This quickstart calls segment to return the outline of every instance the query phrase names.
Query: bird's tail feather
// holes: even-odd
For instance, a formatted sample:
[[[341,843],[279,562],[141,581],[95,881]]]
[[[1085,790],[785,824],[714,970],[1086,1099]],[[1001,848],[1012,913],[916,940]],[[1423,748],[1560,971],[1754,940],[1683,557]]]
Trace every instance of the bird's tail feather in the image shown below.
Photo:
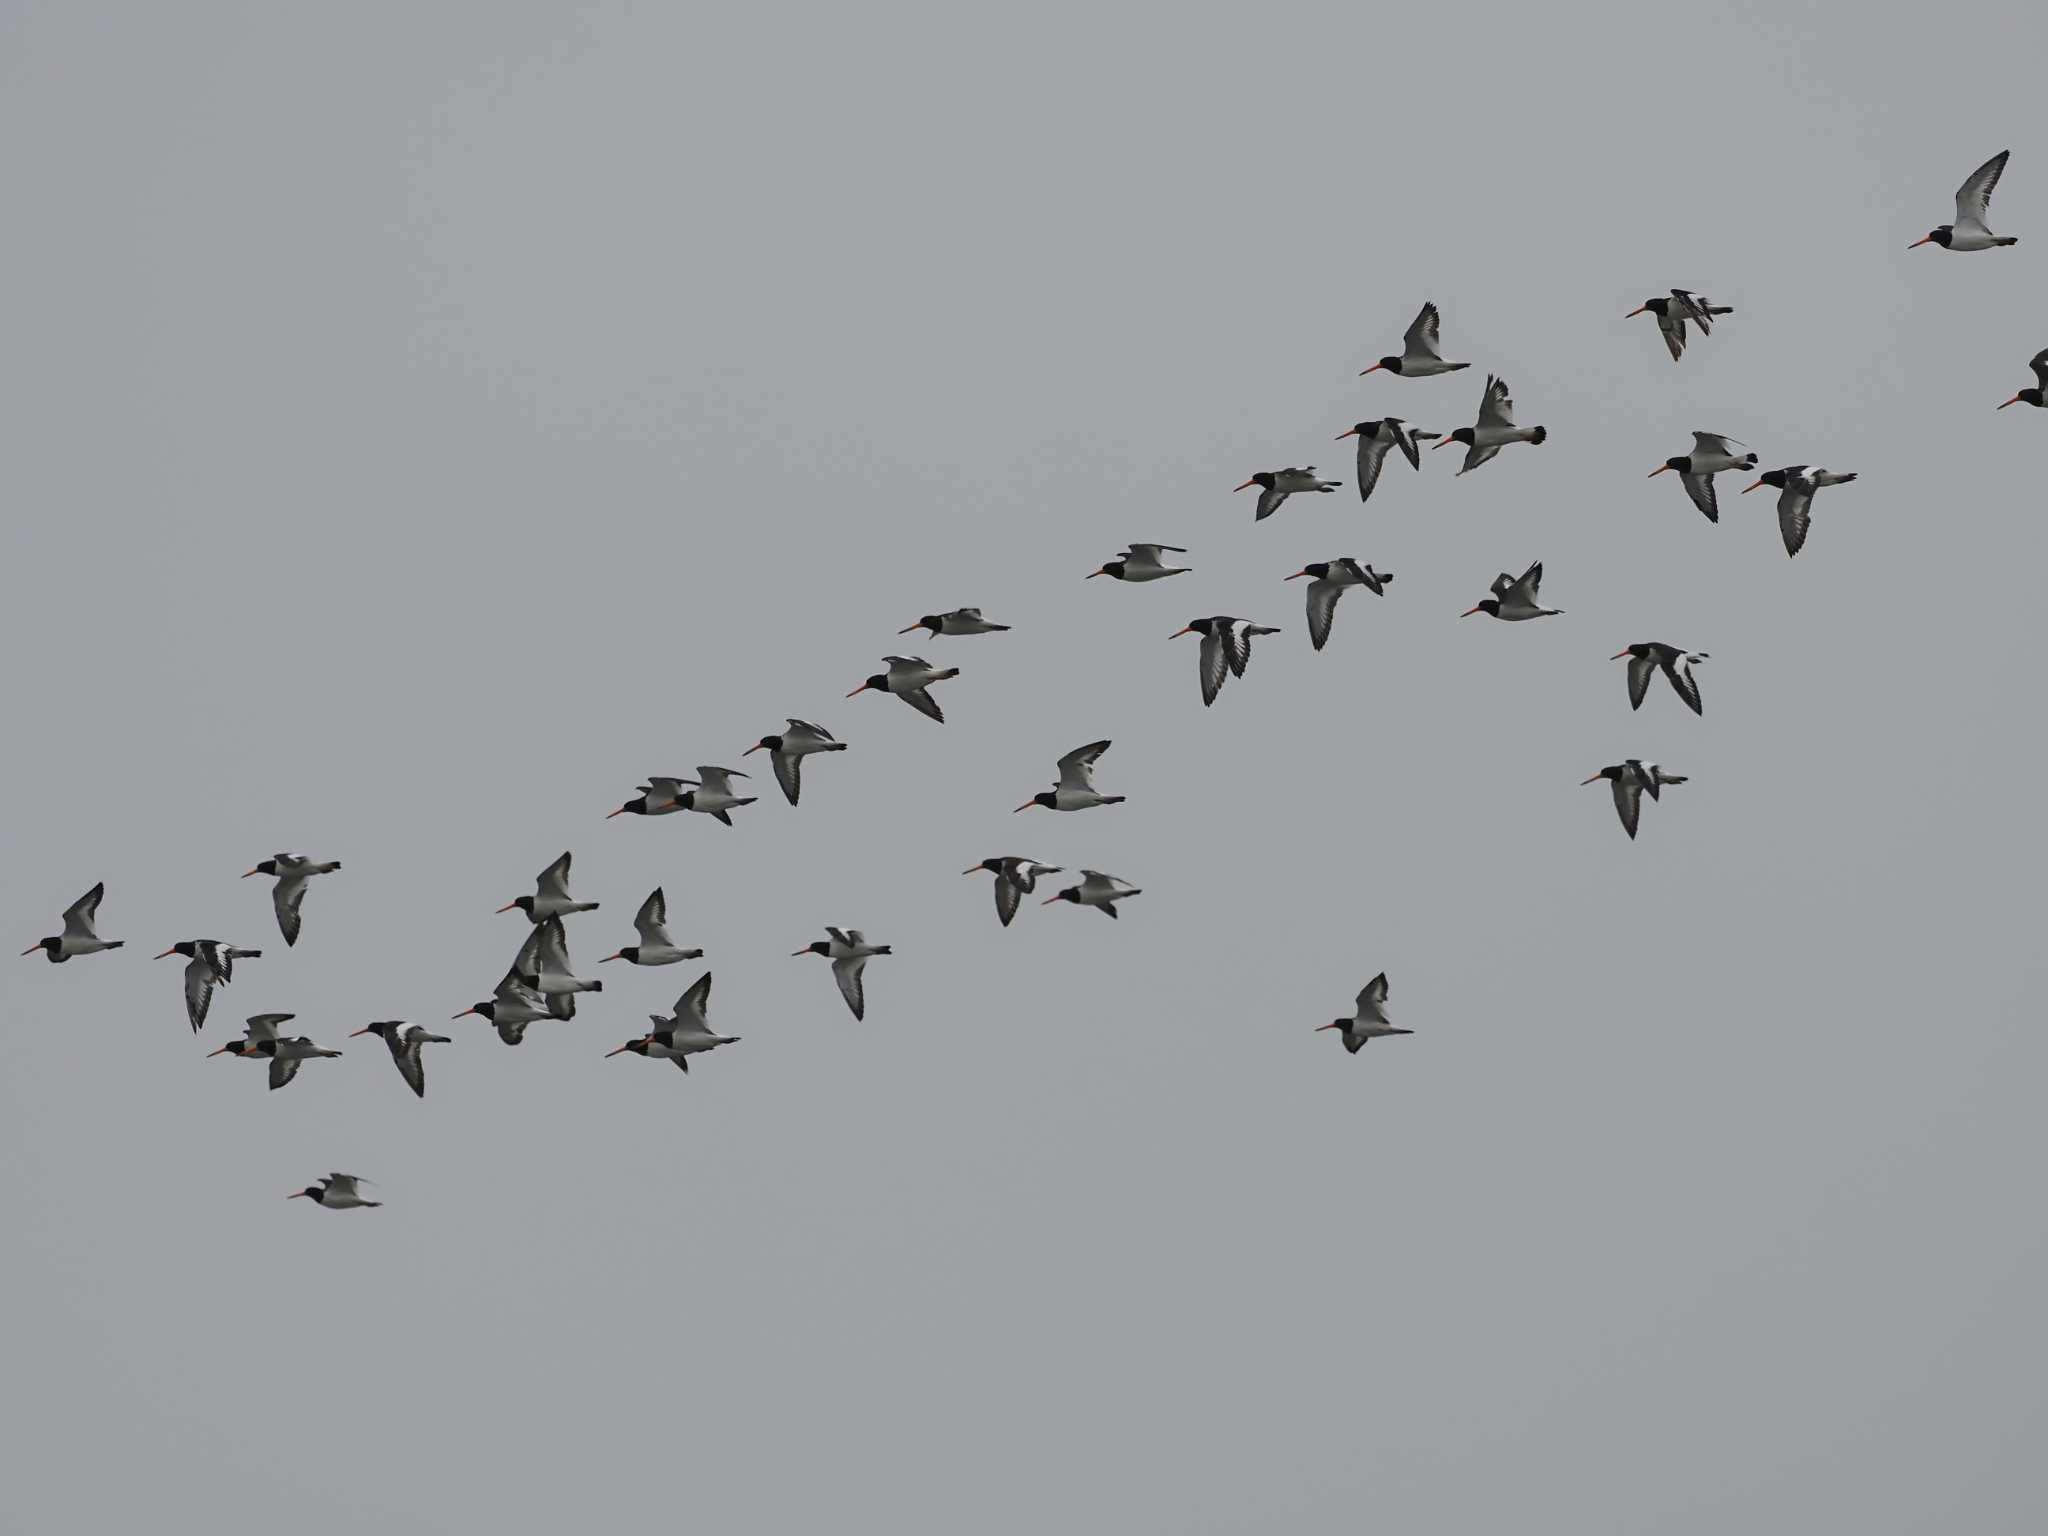
[[[1540,425],[1533,428],[1528,440],[1531,445],[1540,445],[1547,440],[1547,428]]]

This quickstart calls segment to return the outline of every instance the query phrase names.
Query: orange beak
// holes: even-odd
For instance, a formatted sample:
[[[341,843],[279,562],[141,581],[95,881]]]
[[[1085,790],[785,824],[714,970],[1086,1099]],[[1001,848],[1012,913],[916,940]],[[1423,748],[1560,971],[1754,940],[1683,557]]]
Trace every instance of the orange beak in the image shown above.
[[[1667,464],[1660,466],[1649,474],[1648,478],[1653,478],[1660,474],[1665,472],[1672,467]]]
[[[741,754],[742,756],[749,755],[756,751],[765,750],[761,743],[757,743]]]
[[[984,867],[977,865],[961,872],[964,875],[971,875],[982,872]]]
[[[1929,243],[1934,239],[1931,234],[1910,244],[1907,249],[1912,249],[1924,244]]]
[[[1334,440],[1339,441],[1358,435],[1356,427],[1337,435]]]
[[[153,957],[158,959],[167,957],[176,953],[175,946]]]
[[[1602,774],[1596,774],[1586,779],[1581,781],[1581,786],[1589,785],[1600,781],[1605,776]]]
[[[1382,363],[1376,363],[1360,373],[1359,377],[1364,377],[1375,371],[1379,371],[1386,366]]]
[[[477,1013],[476,1008],[472,1007],[464,1010],[460,1013],[451,1017],[451,1019],[458,1019],[462,1017]]]
[[[1256,480],[1248,479],[1247,481],[1234,488],[1234,492],[1244,490],[1242,489],[1250,488],[1256,484]]]
[[[370,1029],[366,1027],[350,1033],[348,1037],[352,1038],[370,1033]]]
[[[856,696],[860,693],[869,689],[871,685],[864,682],[861,686],[849,692],[845,697],[850,698]]]
[[[1648,312],[1648,307],[1645,305],[1629,312],[1623,318],[1632,318],[1643,313]]]
[[[623,959],[623,952],[605,956],[599,963],[606,963],[610,961]]]
[[[1446,435],[1433,444],[1433,449],[1439,449],[1452,443],[1456,439]]]
[[[516,909],[518,905],[517,900],[505,905],[498,909],[495,909],[497,914]]]
[[[1765,483],[1761,479],[1745,489],[1741,494],[1748,494],[1756,489],[1763,487]]]
[[[1322,1032],[1328,1030],[1343,1028],[1341,1021],[1332,1021],[1334,1022],[1321,1026],[1317,1026],[1313,1032]]]
[[[792,953],[791,957],[802,957],[813,953],[814,952],[807,948]]]
[[[1291,581],[1309,575],[1309,571],[1303,570],[1289,576],[1284,580]]]
[[[2002,410],[2012,404],[2020,402],[2022,396],[2016,395],[1996,408]]]
[[[604,819],[611,819],[620,814],[624,814],[627,808],[623,806],[607,814]],[[501,911],[509,909],[498,909]]]
[[[1197,632],[1190,626],[1180,629],[1167,638],[1177,638],[1183,635]]]
[[[1102,568],[1089,573],[1086,579],[1090,579],[1107,574],[1106,569]]]
[[[635,1040],[628,1043],[612,1051],[606,1053],[607,1058],[631,1051],[635,1045],[645,1044],[645,1040]]]
[[[1459,616],[1462,618],[1482,611],[1480,607],[1476,605],[1472,608],[1467,610]]]
[[[1049,905],[1062,899],[1060,896],[1056,895],[1041,902],[1041,905]]]
[[[907,634],[924,627],[921,623],[908,626],[898,631],[898,634]]]
[[[208,1053],[208,1058],[233,1051],[236,1043],[231,1043],[216,1050]]]
[[[288,1199],[306,1197],[306,1192],[302,1190],[287,1196]]]
[[[1033,808],[1038,802],[1032,800],[1025,803],[1014,809],[1013,814]]]
[[[37,944],[21,952],[23,957],[37,953],[42,949],[42,944]]]
[[[246,872],[241,878],[247,878],[262,872],[258,869],[253,868]]]

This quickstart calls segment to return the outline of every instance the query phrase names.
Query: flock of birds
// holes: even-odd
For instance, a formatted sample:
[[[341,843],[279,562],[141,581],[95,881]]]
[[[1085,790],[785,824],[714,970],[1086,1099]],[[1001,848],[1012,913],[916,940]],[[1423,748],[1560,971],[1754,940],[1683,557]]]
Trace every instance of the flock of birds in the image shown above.
[[[481,1016],[512,1046],[540,1019],[572,1020],[578,994],[601,992],[603,981],[574,975],[564,920],[599,908],[570,896],[571,853],[565,852],[538,875],[534,889],[497,910],[523,912],[531,928],[493,994],[453,1017]],[[1368,501],[1393,451],[1419,471],[1422,442],[1466,448],[1459,475],[1479,469],[1511,444],[1542,445],[1546,427],[1518,427],[1507,382],[1489,374],[1474,425],[1443,434],[1415,429],[1398,416],[1358,422],[1337,438],[1357,438],[1356,489]],[[700,813],[724,823],[759,797],[740,792],[740,769],[701,765],[695,778],[653,776],[608,816]],[[712,974],[707,970],[646,1030],[609,1052],[671,1061],[687,1074],[690,1057],[736,1042],[708,1022]],[[1213,705],[1228,680],[1245,677],[1254,638],[1280,630],[1224,614],[1193,618],[1172,637],[1199,635],[1198,680],[1204,706]],[[295,1015],[265,1012],[246,1019],[243,1036],[208,1054],[264,1061],[272,1090],[291,1084],[306,1062],[343,1054],[281,1030]],[[233,982],[236,962],[260,959],[261,951],[210,938],[175,942],[155,958],[182,957],[184,1010],[195,1034],[203,1028],[216,990]],[[1650,476],[1673,471],[1698,511],[1718,523],[1717,475],[1755,469],[1759,457],[1729,436],[1701,431],[1688,454],[1667,458]],[[2018,243],[1988,228],[1988,203],[2009,158],[2004,150],[1975,171],[1956,192],[1956,218],[1913,243],[1975,253]],[[1354,587],[1382,596],[1394,575],[1347,557],[1307,565],[1286,580],[1306,579],[1306,627],[1317,652],[1329,641],[1338,599]],[[1610,659],[1626,661],[1630,709],[1640,709],[1658,673],[1693,714],[1704,715],[1695,668],[1708,654],[1654,641],[1631,644]],[[1857,480],[1856,474],[1795,464],[1763,473],[1745,491],[1776,489],[1780,532],[1789,557],[1805,547],[1817,491]],[[1097,790],[1094,773],[1112,742],[1098,739],[1058,758],[1056,782],[1017,807],[1069,813],[1117,804],[1126,797]],[[837,989],[855,1019],[864,1019],[867,962],[893,952],[853,928],[827,927],[826,934],[793,954],[829,958]],[[765,752],[787,803],[799,804],[803,760],[846,749],[825,727],[795,718],[746,750]],[[246,873],[271,877],[274,917],[287,947],[297,943],[309,881],[340,870],[341,864],[281,852]],[[915,656],[886,656],[885,667],[846,696],[882,692],[941,724],[945,714],[930,689],[960,674]],[[1653,315],[1672,360],[1683,359],[1692,330],[1704,337],[1735,309],[1676,288],[1628,313]],[[1404,336],[1403,350],[1364,369],[1416,380],[1454,373],[1470,366],[1442,357],[1438,306],[1426,302]],[[703,958],[703,950],[678,946],[668,931],[665,892],[656,887],[633,918],[637,941],[603,958],[651,968]],[[1633,757],[1602,768],[1582,783],[1607,783],[1627,837],[1637,837],[1642,799],[1688,779]],[[97,935],[103,881],[63,911],[62,930],[23,951],[56,963],[124,947]],[[1007,928],[1042,879],[1066,871],[1023,856],[986,857],[962,873],[992,875],[997,919]],[[1463,613],[1519,622],[1560,614],[1541,601],[1541,561],[1517,575],[1497,574],[1486,597]],[[425,1098],[424,1047],[452,1039],[394,1019],[372,1022],[351,1035],[378,1035],[411,1092]],[[1358,993],[1352,1015],[1326,1024],[1353,1054],[1374,1038],[1412,1033],[1388,1022],[1388,977],[1382,971]],[[1254,473],[1236,490],[1259,489],[1254,520],[1268,519],[1296,494],[1332,494],[1343,486],[1308,467]],[[1088,576],[1144,584],[1190,572],[1169,560],[1187,549],[1161,543],[1133,543]],[[1045,898],[1117,917],[1119,904],[1143,893],[1137,885],[1099,870],[1082,869],[1079,880]],[[1006,632],[975,607],[925,615],[898,633],[960,638]],[[374,1208],[358,1176],[336,1172],[292,1194],[329,1209]],[[2003,403],[2048,408],[2048,347],[2029,360],[2037,382]]]

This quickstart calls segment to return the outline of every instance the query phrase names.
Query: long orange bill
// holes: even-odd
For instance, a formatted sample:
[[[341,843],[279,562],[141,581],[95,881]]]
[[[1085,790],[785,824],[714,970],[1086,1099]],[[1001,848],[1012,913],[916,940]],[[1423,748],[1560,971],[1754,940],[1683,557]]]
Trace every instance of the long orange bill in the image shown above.
[[[1744,489],[1741,494],[1745,495],[1763,486],[1765,482],[1761,480]]]
[[[370,1028],[366,1027],[349,1033],[349,1037],[352,1038],[371,1033]]]
[[[1167,638],[1177,638],[1181,636],[1195,632],[1191,625],[1175,632]]]
[[[864,682],[861,686],[849,692],[845,697],[850,698],[856,696],[861,692],[869,690],[870,685]]]
[[[1309,575],[1309,571],[1303,570],[1289,576],[1284,580],[1291,581]]]
[[[1623,318],[1632,318],[1643,313],[1648,312],[1648,306],[1642,306],[1629,312]]]
[[[1382,363],[1376,363],[1360,373],[1360,377],[1366,376],[1372,372],[1381,370],[1385,365]]]
[[[1334,440],[1339,441],[1358,435],[1357,429],[1353,428],[1337,435]]]
[[[153,957],[158,959],[167,957],[177,952],[174,945],[174,947],[163,952]]]
[[[241,878],[247,878],[262,872],[258,869],[253,868],[246,872]]]
[[[2001,410],[2015,403],[2019,403],[2022,397],[2017,394],[2007,401],[2000,405],[1997,409]]]
[[[1913,242],[1906,248],[1910,250],[1924,244],[1929,243],[1933,240],[1933,236],[1929,235]]]
[[[1632,654],[1625,649],[1623,652],[1616,654],[1609,659],[1622,659]]]
[[[1662,473],[1670,469],[1671,465],[1665,464],[1660,466],[1649,474],[1648,478],[1653,478]]]
[[[1593,784],[1601,780],[1605,776],[1602,774],[1596,774],[1580,782],[1582,786]]]
[[[1246,482],[1234,488],[1234,492],[1241,491],[1246,488],[1250,488],[1256,484],[1256,480],[1248,479]]]
[[[40,951],[42,947],[41,943],[33,946],[21,952],[23,956],[32,955]]]
[[[1462,618],[1482,611],[1480,607],[1476,605],[1466,611],[1459,616]]]

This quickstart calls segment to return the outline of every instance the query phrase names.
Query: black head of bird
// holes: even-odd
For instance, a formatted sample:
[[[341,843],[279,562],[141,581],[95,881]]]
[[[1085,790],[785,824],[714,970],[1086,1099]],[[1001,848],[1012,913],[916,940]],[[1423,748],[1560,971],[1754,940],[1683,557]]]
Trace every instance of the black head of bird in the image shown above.
[[[322,1203],[325,1191],[321,1186],[315,1185],[307,1187],[288,1196],[287,1198],[308,1198],[313,1200],[317,1203]]]
[[[384,1021],[372,1023],[349,1034],[351,1038],[367,1034],[375,1034],[389,1042],[404,1026],[404,1021]]]
[[[649,813],[648,795],[642,794],[629,800],[613,811],[608,813],[605,819],[610,819],[621,814],[634,814],[645,815]],[[522,897],[510,905],[515,906],[523,905],[530,911],[531,897]],[[509,906],[498,910],[510,910]]]
[[[1126,568],[1126,561],[1118,559],[1106,563],[1095,571],[1090,573],[1087,579],[1092,579],[1097,576],[1107,576],[1121,580],[1124,576]]]
[[[1624,318],[1631,318],[1647,312],[1662,318],[1670,302],[1669,298],[1652,298],[1646,300],[1641,306],[1629,312]]]
[[[1215,622],[1212,618],[1198,618],[1188,622],[1188,624],[1167,638],[1176,638],[1189,634],[1198,634],[1206,637],[1210,634]]]
[[[1403,370],[1403,358],[1396,356],[1384,356],[1367,369],[1361,372],[1360,377],[1368,376],[1371,372],[1384,370],[1399,375]]]
[[[1782,491],[1786,484],[1786,471],[1781,469],[1763,473],[1758,480],[1743,490],[1742,494],[1748,494],[1756,489],[1768,486]]]
[[[195,957],[197,946],[197,941],[181,941],[152,958],[161,959],[175,954],[184,956],[189,959]]]
[[[521,895],[495,911],[499,913],[517,909],[531,915],[533,907],[534,898],[530,895]]]
[[[2048,406],[2048,394],[2042,387],[2030,387],[2021,390],[1997,408],[2001,410],[2015,403],[2024,403],[2037,408]]]
[[[1002,860],[998,858],[987,858],[963,871],[962,875],[970,875],[982,872],[990,872],[998,875],[1002,874]],[[1033,804],[1037,802],[1035,796]]]
[[[1652,478],[1667,471],[1674,471],[1682,474],[1690,474],[1692,467],[1690,456],[1677,456],[1666,459],[1658,469],[1651,471],[1648,477]]]
[[[1014,813],[1040,806],[1050,809],[1057,809],[1056,791],[1042,791],[1033,795],[1028,801],[1016,808]],[[985,861],[984,867],[994,868],[993,861]]]
[[[479,1002],[450,1018],[457,1019],[474,1014],[483,1017],[490,1022],[494,1022],[494,1017],[496,1005],[494,1001],[489,1000]]]
[[[832,947],[829,941],[819,940],[811,943],[798,951],[792,953],[792,957],[800,957],[805,955],[814,954],[822,956],[829,956]]]
[[[924,615],[913,624],[898,631],[899,634],[908,634],[920,629],[928,630],[932,635],[938,635],[943,627],[942,617],[935,615]]]
[[[1483,613],[1498,618],[1500,613],[1500,604],[1497,598],[1488,598],[1480,602],[1460,615],[1461,618],[1479,613]]]
[[[61,952],[61,938],[53,936],[41,939],[21,953],[25,956],[32,955],[40,951],[46,953],[53,962],[60,962],[65,958]]]
[[[1234,492],[1240,492],[1245,489],[1256,486],[1264,490],[1270,490],[1274,488],[1276,477],[1272,472],[1261,472],[1253,475],[1240,485],[1234,488]]]
[[[278,873],[276,859],[266,859],[244,874],[241,878],[246,878],[256,875],[274,876]]]
[[[763,737],[752,747],[748,748],[742,756],[749,755],[753,752],[766,750],[772,754],[780,751],[785,741],[781,735],[772,734]]]
[[[1622,651],[1612,656],[1610,660],[1629,658],[1644,658],[1650,655],[1653,648],[1650,643],[1635,643],[1630,645]]]
[[[1910,244],[1908,250],[1932,242],[1944,248],[1950,247],[1953,237],[1953,226],[1945,224],[1935,228],[1922,238]]]
[[[1470,427],[1461,427],[1440,438],[1432,447],[1438,449],[1456,442],[1469,448],[1474,446],[1474,429]]]
[[[628,1041],[612,1051],[606,1053],[607,1058],[629,1052],[646,1055],[652,1042],[652,1036],[645,1036]]]
[[[849,692],[846,697],[850,698],[856,696],[861,692],[871,690],[888,692],[888,677],[883,674],[876,674],[868,677],[861,686]]]
[[[1375,437],[1382,423],[1377,420],[1357,423],[1347,430],[1337,435],[1336,442],[1355,436],[1366,438]]]
[[[1309,577],[1316,580],[1323,580],[1327,578],[1330,567],[1329,562],[1315,562],[1307,565],[1301,570],[1284,579],[1290,581],[1304,577]]]

